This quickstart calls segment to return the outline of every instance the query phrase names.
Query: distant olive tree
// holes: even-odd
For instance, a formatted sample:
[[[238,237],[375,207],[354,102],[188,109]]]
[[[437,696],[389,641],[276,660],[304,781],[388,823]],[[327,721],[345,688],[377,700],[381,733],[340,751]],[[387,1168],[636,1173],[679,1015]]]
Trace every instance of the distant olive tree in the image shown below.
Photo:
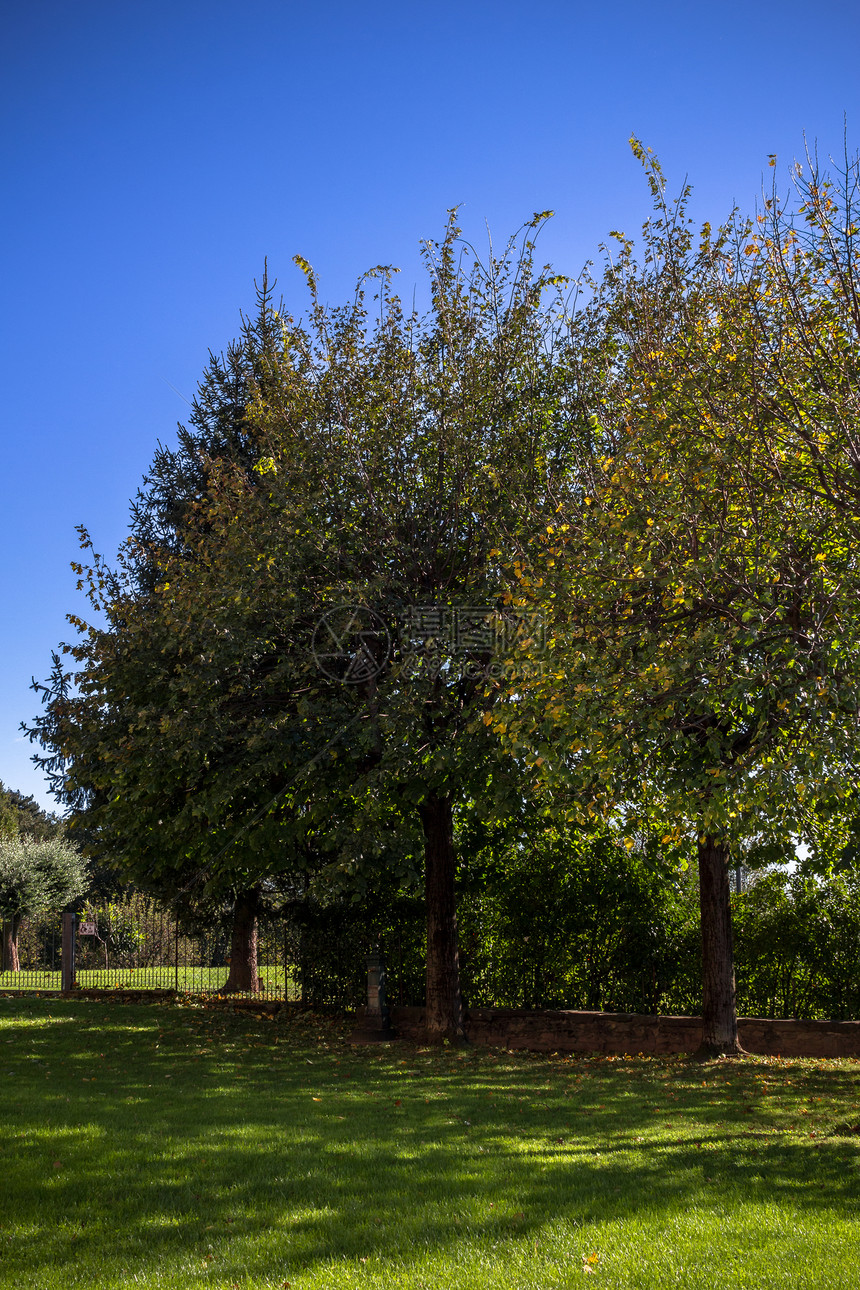
[[[2,965],[5,970],[16,972],[20,970],[17,941],[21,920],[26,916],[44,911],[61,909],[86,889],[85,863],[76,849],[60,837],[37,840],[20,835],[0,837],[0,920],[3,928]]]

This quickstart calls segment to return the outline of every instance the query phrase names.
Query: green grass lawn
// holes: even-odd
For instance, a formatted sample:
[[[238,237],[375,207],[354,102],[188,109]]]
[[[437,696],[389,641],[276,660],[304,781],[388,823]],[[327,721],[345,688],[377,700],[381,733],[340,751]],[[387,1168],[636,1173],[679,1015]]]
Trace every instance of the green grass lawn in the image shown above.
[[[193,1287],[410,1287],[414,1290],[599,1285],[618,1287],[860,1287],[860,1063],[763,1059],[698,1065],[681,1059],[562,1059],[477,1050],[428,1050],[400,1045],[352,1050],[336,1024],[308,1016],[279,1020],[182,1007],[0,999],[0,1284],[4,1287]]]
[[[227,981],[229,970],[227,966],[216,968],[187,967],[180,964],[178,975],[174,967],[164,966],[137,968],[82,969],[77,971],[77,983],[80,988],[119,989],[178,989],[182,991],[215,994]],[[0,972],[0,990],[61,990],[61,971],[24,970],[20,972]],[[258,972],[263,994],[283,998],[285,991],[285,976],[283,968],[262,966]],[[286,982],[290,998],[297,996],[298,987],[290,976]]]

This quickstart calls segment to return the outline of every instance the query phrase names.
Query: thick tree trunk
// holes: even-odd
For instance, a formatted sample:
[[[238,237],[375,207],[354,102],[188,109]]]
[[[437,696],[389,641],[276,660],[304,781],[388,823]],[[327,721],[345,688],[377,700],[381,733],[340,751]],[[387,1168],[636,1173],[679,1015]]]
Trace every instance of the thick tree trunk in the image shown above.
[[[20,972],[20,965],[17,942],[19,928],[22,916],[18,915],[2,924],[3,940],[0,964],[5,971]]]
[[[455,860],[451,801],[449,797],[430,792],[419,808],[425,839],[425,887],[427,930],[426,971],[426,1032],[430,1042],[441,1042],[446,1039],[460,1041],[465,1039],[460,981],[455,894]]]
[[[736,1056],[743,1052],[738,1037],[731,915],[728,848],[709,835],[699,838],[698,851],[702,948],[703,991],[702,1005],[703,1025],[702,1044],[698,1054],[705,1057]]]
[[[258,993],[260,989],[257,952],[258,948],[257,937],[258,891],[253,889],[238,893],[234,908],[230,955],[230,967],[227,981],[222,993]]]

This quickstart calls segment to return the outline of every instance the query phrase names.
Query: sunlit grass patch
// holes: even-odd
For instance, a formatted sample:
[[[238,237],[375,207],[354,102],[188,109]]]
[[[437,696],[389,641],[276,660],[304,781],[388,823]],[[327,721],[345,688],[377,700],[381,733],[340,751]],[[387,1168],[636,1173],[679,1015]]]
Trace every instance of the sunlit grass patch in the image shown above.
[[[859,1284],[860,1063],[762,1059],[701,1065],[679,1059],[549,1058],[476,1049],[350,1048],[342,1024],[305,1014],[284,1013],[279,1020],[203,1009],[38,1000],[0,1001],[0,1285],[50,1290],[63,1286],[224,1287],[434,1287],[571,1286],[592,1278],[608,1286],[854,1287]]]

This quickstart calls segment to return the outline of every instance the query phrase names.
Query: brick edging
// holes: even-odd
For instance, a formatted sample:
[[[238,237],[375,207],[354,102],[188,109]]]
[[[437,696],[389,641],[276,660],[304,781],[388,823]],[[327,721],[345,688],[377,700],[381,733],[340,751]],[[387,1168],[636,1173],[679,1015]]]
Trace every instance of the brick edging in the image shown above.
[[[566,1052],[641,1055],[667,1055],[696,1052],[702,1039],[701,1017],[608,1013],[565,1010],[493,1009],[474,1008],[465,1013],[466,1034],[474,1044],[542,1052]],[[790,1057],[860,1057],[860,1021],[807,1021],[795,1019],[739,1018],[738,1026],[741,1045],[750,1053]],[[401,1038],[419,1040],[423,1037],[424,1008],[395,1006],[390,1009],[392,1024]]]

